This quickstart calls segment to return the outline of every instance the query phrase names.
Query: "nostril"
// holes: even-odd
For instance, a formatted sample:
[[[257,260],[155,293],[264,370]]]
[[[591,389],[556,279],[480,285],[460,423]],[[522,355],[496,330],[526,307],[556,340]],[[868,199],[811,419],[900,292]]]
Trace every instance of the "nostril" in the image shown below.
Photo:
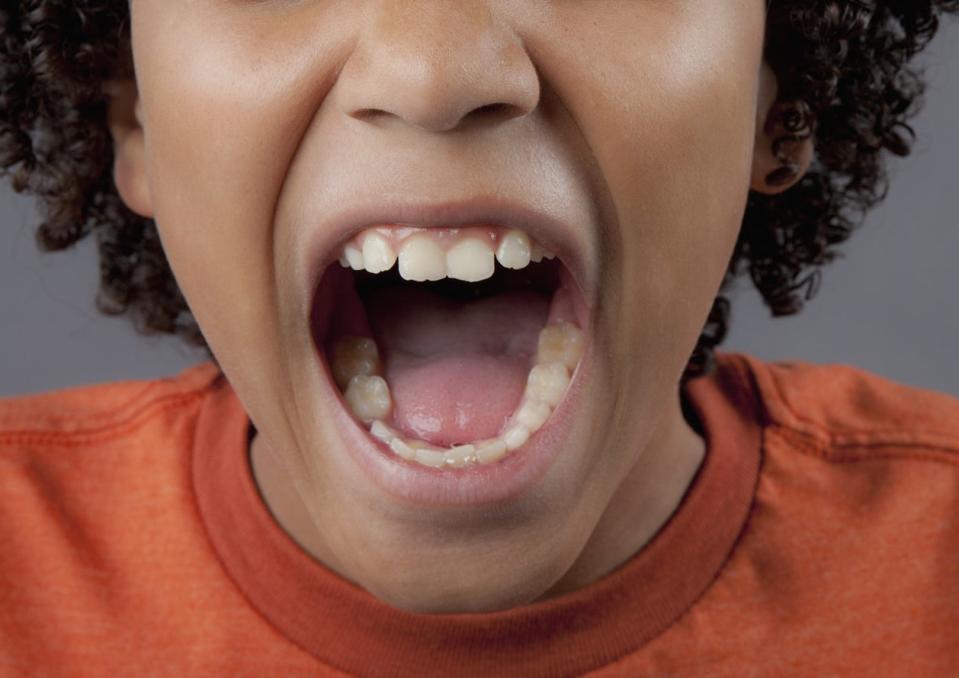
[[[523,115],[524,111],[520,106],[502,102],[498,102],[480,106],[472,110],[463,118],[458,120],[454,123],[445,122],[439,123],[431,123],[429,127],[445,131],[472,122],[503,120],[508,120]],[[392,117],[396,114],[389,111],[377,108],[363,108],[355,111],[351,114],[355,119],[365,122],[374,123],[384,118]]]
[[[520,107],[513,104],[500,102],[481,106],[472,111],[473,115],[480,118],[499,118],[508,119],[522,115],[523,111]]]
[[[509,104],[501,103],[494,103],[478,107],[474,112],[475,114],[479,114],[496,113],[507,109],[511,107]]]

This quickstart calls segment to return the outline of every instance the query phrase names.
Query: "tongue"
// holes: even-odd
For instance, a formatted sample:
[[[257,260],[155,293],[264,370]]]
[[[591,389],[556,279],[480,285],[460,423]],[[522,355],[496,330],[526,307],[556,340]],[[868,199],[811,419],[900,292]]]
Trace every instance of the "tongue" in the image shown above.
[[[384,359],[386,376],[393,399],[393,424],[406,435],[442,446],[471,442],[496,436],[519,403],[536,348],[539,332],[546,323],[550,302],[548,296],[528,290],[513,290],[475,301],[455,301],[419,286],[404,285],[371,291],[366,297],[368,315],[375,339]]]

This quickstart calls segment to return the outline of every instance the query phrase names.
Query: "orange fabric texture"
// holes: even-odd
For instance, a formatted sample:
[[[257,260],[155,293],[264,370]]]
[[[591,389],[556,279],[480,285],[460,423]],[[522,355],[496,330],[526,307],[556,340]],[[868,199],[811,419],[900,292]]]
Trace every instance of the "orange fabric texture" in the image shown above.
[[[0,676],[209,675],[624,675],[957,675],[959,671],[959,398],[904,385],[850,366],[765,361],[743,354],[718,352],[718,371],[688,384],[683,395],[708,446],[705,460],[676,512],[648,545],[611,574],[576,592],[517,609],[486,614],[418,615],[389,607],[311,558],[274,522],[253,484],[248,455],[249,419],[230,386],[208,362],[166,379],[111,383],[0,400]]]

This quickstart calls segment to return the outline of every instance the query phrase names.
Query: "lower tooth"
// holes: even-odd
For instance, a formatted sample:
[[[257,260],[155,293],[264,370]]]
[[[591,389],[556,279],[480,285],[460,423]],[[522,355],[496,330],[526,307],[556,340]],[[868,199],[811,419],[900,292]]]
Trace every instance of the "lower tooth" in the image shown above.
[[[570,376],[564,363],[547,363],[534,366],[530,371],[527,382],[526,395],[531,398],[547,404],[551,407],[555,407],[561,400],[570,382]]]
[[[394,438],[390,443],[391,450],[401,457],[407,460],[414,460],[416,456],[416,450],[413,448],[400,438]]]
[[[415,459],[416,461],[429,466],[437,467],[446,466],[446,457],[442,451],[422,448],[417,448],[415,451]]]
[[[477,444],[475,455],[476,460],[481,464],[491,463],[500,459],[508,452],[506,442],[498,438],[494,439]]]
[[[530,435],[530,429],[521,424],[516,424],[511,427],[503,434],[502,439],[506,446],[507,450],[511,451],[520,447],[527,442]]]
[[[373,421],[370,431],[373,436],[387,444],[390,445],[394,439],[398,437],[398,433],[382,421],[378,419]]]
[[[475,446],[472,444],[455,446],[446,451],[444,455],[447,464],[451,466],[458,467],[467,465],[474,458]]]
[[[352,377],[359,375],[367,376],[376,374],[379,364],[378,349],[374,340],[366,337],[348,337],[341,337],[333,347],[331,365],[331,370],[335,381],[341,389],[347,387]]]
[[[583,334],[577,327],[567,322],[561,322],[556,324],[548,325],[540,332],[538,342],[536,359],[538,363],[562,362],[570,371],[574,370],[582,354]]]
[[[376,376],[357,375],[351,378],[346,390],[345,398],[352,412],[365,423],[370,423],[375,420],[384,418],[389,412],[392,405],[388,385],[382,377]]]
[[[550,408],[547,404],[534,400],[525,400],[520,408],[516,413],[515,417],[518,422],[524,425],[532,431],[538,430],[545,422],[548,418],[551,412]]]
[[[540,335],[535,365],[529,372],[524,396],[508,427],[500,436],[471,444],[457,445],[445,450],[419,440],[403,440],[398,432],[383,421],[393,407],[388,385],[382,377],[372,373],[378,370],[378,357],[375,344],[370,339],[350,339],[338,345],[333,367],[339,382],[349,376],[345,391],[345,399],[356,417],[370,425],[370,434],[384,443],[401,458],[435,468],[464,466],[493,463],[526,444],[530,437],[543,426],[564,396],[571,380],[570,372],[579,363],[583,340],[581,330],[566,322],[545,327]]]

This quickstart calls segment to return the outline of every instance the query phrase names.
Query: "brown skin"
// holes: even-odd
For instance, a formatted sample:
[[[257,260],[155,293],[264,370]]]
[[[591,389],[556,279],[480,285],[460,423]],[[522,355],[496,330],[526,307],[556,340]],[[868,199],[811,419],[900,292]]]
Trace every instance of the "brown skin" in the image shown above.
[[[736,242],[749,189],[768,191],[763,178],[778,165],[770,150],[775,129],[775,77],[762,63],[765,1],[693,2],[474,0],[465,2],[362,0],[274,3],[131,0],[136,82],[111,83],[111,130],[116,143],[115,183],[129,208],[155,218],[173,271],[208,342],[258,430],[251,449],[255,479],[276,520],[315,558],[390,604],[418,612],[488,611],[517,606],[582,587],[614,569],[643,547],[674,511],[703,459],[705,443],[685,420],[680,409],[679,379],[704,323]],[[495,509],[433,509],[404,505],[384,495],[351,465],[314,375],[316,355],[305,319],[311,295],[299,258],[307,235],[341,200],[394,192],[396,187],[427,202],[496,192],[558,212],[577,226],[578,248],[588,265],[587,296],[604,300],[591,319],[592,368],[574,425],[556,464],[529,493]],[[509,113],[487,114],[474,110],[492,103],[510,104]],[[809,142],[800,150],[804,170],[813,152]]]

